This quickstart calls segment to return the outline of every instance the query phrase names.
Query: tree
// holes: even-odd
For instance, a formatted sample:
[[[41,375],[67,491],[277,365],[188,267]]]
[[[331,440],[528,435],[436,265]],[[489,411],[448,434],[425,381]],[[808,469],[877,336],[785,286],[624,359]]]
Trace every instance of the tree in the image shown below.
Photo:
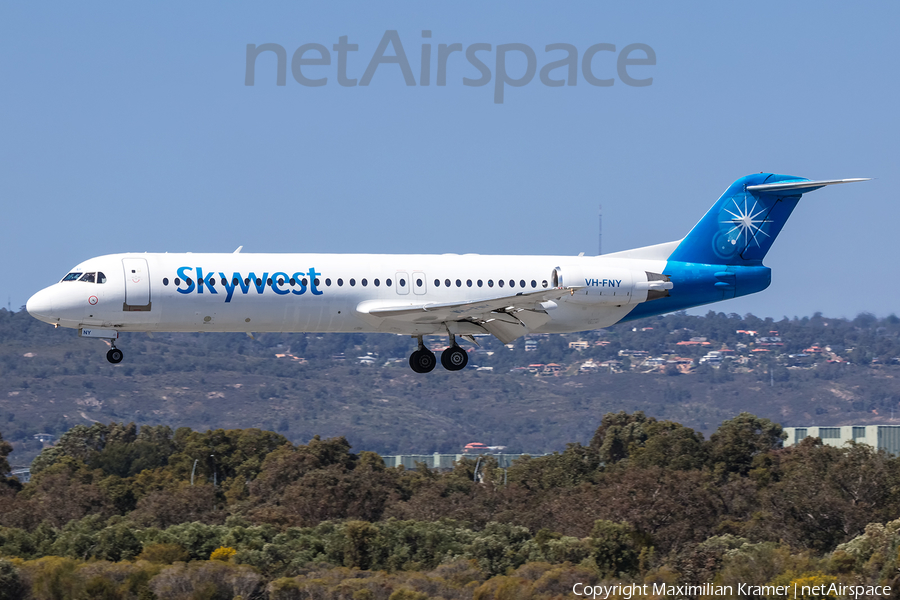
[[[6,457],[13,451],[12,445],[4,440],[0,432],[0,488],[5,485],[12,487],[16,487],[16,480],[6,477],[11,472],[11,468]]]
[[[681,470],[701,467],[706,459],[706,450],[703,445],[702,435],[691,429],[670,421],[658,421],[654,418],[645,416],[644,412],[638,411],[630,415],[624,412],[612,413],[605,415],[591,442],[590,447],[598,455],[599,460],[609,465],[614,464],[627,458],[639,465],[669,467]]]
[[[12,445],[5,441],[2,436],[2,432],[0,432],[0,477],[5,477],[11,470],[10,466],[7,460],[7,456],[13,451]]]
[[[626,522],[617,523],[600,519],[596,521],[591,532],[592,558],[602,579],[621,577],[626,577],[637,573],[641,548],[638,535],[632,526]]]
[[[774,423],[768,419],[757,417],[747,412],[743,412],[733,419],[724,421],[715,433],[711,435],[708,446],[709,448],[710,460],[717,472],[724,474],[734,473],[745,477],[754,465],[754,459],[780,447],[786,436],[779,424]]]
[[[646,417],[642,410],[631,414],[622,411],[618,413],[609,413],[604,416],[590,443],[590,448],[598,454],[600,460],[607,464],[612,464],[628,457],[633,447],[640,445],[647,439],[646,426],[656,421],[655,419]]]
[[[0,558],[0,600],[17,600],[26,597],[26,590],[24,585],[15,566],[10,562]]]

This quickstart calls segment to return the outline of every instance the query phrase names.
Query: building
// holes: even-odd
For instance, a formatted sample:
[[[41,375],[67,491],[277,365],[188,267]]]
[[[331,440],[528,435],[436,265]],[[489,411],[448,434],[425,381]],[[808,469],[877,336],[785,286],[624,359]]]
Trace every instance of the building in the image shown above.
[[[788,437],[784,442],[785,446],[795,445],[807,437],[819,437],[824,444],[842,448],[849,441],[868,445],[877,449],[882,449],[894,455],[900,455],[900,426],[894,425],[853,425],[849,426],[821,427],[816,426],[798,427],[785,427],[784,430]]]
[[[461,454],[445,454],[435,453],[433,454],[409,455],[388,455],[382,456],[386,467],[391,468],[402,466],[406,469],[412,470],[416,468],[416,463],[424,463],[429,469],[452,469],[457,462],[465,458],[477,461],[480,455],[475,453]],[[508,468],[516,460],[526,455],[520,454],[512,454],[485,452],[484,454],[496,459],[500,468]],[[535,458],[545,455],[541,453],[527,455]]]

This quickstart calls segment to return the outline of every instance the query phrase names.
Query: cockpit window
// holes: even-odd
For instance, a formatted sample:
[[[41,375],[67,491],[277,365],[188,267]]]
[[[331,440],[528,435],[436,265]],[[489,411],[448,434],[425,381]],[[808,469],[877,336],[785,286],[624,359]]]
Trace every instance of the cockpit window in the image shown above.
[[[78,272],[73,272],[68,274],[64,277],[62,281],[75,281],[79,279],[80,276],[81,278],[82,273]]]
[[[85,273],[81,278],[79,281],[91,283],[95,283],[95,273],[91,272],[93,273]]]
[[[98,271],[97,276],[97,283],[102,284],[106,283],[106,277],[104,273]]]

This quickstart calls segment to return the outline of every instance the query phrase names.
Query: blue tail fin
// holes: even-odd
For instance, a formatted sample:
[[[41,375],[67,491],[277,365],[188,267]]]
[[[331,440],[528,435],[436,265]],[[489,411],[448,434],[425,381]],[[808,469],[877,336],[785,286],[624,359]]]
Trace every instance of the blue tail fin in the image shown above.
[[[744,177],[735,181],[682,241],[669,257],[670,261],[731,265],[759,265],[797,204],[802,194],[832,184],[864,180],[858,179],[815,181],[791,176],[761,173]]]

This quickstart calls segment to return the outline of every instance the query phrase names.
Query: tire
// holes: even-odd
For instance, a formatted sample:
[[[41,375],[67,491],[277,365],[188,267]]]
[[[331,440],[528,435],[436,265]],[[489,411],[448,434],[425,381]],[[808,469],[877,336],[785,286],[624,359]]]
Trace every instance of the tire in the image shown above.
[[[433,370],[436,364],[436,359],[434,354],[428,350],[418,350],[413,352],[409,360],[410,367],[417,373],[427,373]]]
[[[454,346],[442,352],[441,359],[442,366],[449,371],[455,371],[462,370],[467,365],[468,359],[467,353],[461,348],[457,346]]]
[[[409,358],[409,365],[412,370],[417,373],[421,372],[418,367],[418,359],[419,351],[414,351]]]
[[[107,359],[110,363],[114,364],[118,364],[123,360],[124,356],[122,351],[117,348],[112,348],[107,353]]]

